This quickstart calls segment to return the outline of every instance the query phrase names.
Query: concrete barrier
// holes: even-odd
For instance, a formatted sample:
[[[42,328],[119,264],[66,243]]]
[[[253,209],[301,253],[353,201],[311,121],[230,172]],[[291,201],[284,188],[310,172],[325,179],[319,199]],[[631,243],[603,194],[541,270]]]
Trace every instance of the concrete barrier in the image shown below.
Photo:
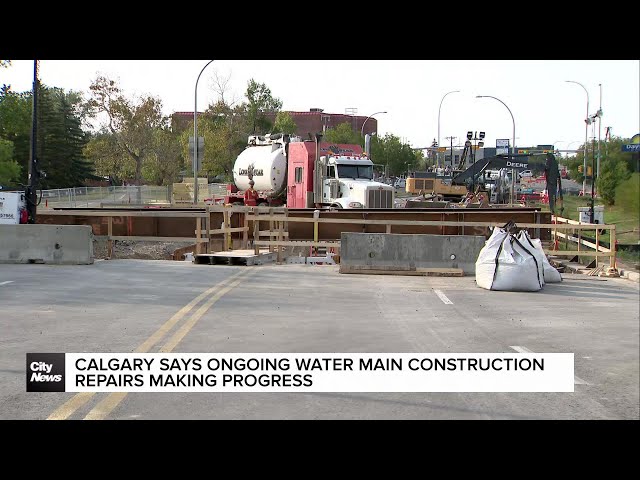
[[[465,275],[475,274],[475,263],[480,251],[484,246],[486,238],[482,236],[458,235],[402,234],[362,233],[346,233],[341,234],[341,265],[350,266],[360,266],[390,268],[394,267],[398,270],[404,270],[426,268],[441,268],[462,269]]]
[[[93,235],[91,226],[81,226],[28,224],[20,225],[0,225],[0,263],[36,263],[72,265],[77,264],[92,264],[94,260],[93,251]]]

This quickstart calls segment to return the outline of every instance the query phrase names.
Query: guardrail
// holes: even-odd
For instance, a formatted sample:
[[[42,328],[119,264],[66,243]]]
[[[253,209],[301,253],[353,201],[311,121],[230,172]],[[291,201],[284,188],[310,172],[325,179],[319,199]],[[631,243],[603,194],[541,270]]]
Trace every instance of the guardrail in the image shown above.
[[[599,268],[598,261],[599,257],[608,256],[610,259],[610,268],[616,269],[616,225],[582,223],[578,221],[556,216],[551,216],[554,222],[554,228],[551,232],[554,246],[554,253],[558,255],[595,257],[595,268]],[[608,248],[600,245],[600,240],[601,230],[608,230],[610,234],[610,239],[609,243],[612,248]],[[563,239],[567,249],[570,242],[577,245],[577,250],[573,251],[561,250],[557,248],[559,244],[558,239]],[[583,239],[581,234],[583,230],[595,230],[595,243]],[[571,230],[571,234],[569,233],[558,232],[558,227],[562,230]],[[581,248],[586,246],[586,250]]]

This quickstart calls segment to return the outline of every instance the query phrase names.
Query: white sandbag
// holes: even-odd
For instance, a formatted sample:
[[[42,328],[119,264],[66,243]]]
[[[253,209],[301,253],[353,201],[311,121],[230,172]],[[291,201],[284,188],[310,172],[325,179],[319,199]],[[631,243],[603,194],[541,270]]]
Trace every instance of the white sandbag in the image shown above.
[[[543,285],[545,283],[544,276],[544,261],[546,258],[544,251],[540,251],[536,249],[527,231],[525,230],[520,230],[516,235],[517,240],[519,241],[521,245],[533,254],[536,259],[536,261],[539,273],[539,277],[542,281]]]
[[[550,263],[545,253],[540,239],[531,239],[532,243],[538,251],[542,253],[543,257],[543,263],[544,279],[545,283],[555,283],[563,281],[562,277],[559,271],[554,267]]]
[[[507,230],[494,227],[494,231],[479,254],[476,264],[476,281],[479,287],[491,290],[516,291],[539,291],[544,286],[543,270],[539,268],[534,247],[526,247],[518,240],[517,235],[510,234]]]
[[[496,255],[504,239],[509,235],[507,231],[498,227],[494,227],[492,234],[486,242],[484,246],[479,253],[475,267],[475,272],[476,282],[481,288],[490,289],[492,284],[496,267]]]

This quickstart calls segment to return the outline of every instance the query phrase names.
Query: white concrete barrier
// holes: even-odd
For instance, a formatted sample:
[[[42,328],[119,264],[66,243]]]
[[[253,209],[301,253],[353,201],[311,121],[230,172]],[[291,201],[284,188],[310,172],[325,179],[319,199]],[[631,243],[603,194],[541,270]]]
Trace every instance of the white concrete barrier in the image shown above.
[[[0,225],[0,263],[36,263],[74,265],[79,264],[92,264],[94,260],[93,251],[93,235],[91,226],[77,225],[56,225],[22,224],[20,225]]]
[[[352,266],[383,267],[387,268],[394,267],[399,270],[421,268],[453,268],[462,269],[465,275],[475,274],[475,263],[479,253],[486,241],[485,236],[457,235],[410,234],[360,233],[343,232],[341,236],[341,265]]]

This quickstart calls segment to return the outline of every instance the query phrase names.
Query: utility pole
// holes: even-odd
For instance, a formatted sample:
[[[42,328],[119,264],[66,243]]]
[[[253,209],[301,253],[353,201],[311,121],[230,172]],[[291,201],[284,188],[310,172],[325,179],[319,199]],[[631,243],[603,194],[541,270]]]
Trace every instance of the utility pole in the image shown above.
[[[448,136],[450,137],[445,137],[445,139],[450,140],[450,144],[451,158],[450,158],[452,169],[453,167],[454,162],[453,147],[453,140],[458,138],[454,136]]]
[[[34,59],[34,71],[32,97],[32,120],[31,147],[27,186],[25,194],[25,198],[27,210],[27,223],[32,224],[36,224],[37,198],[36,188],[39,182],[40,172],[38,167],[37,154],[37,110],[38,88],[39,78],[38,80],[39,61]]]

